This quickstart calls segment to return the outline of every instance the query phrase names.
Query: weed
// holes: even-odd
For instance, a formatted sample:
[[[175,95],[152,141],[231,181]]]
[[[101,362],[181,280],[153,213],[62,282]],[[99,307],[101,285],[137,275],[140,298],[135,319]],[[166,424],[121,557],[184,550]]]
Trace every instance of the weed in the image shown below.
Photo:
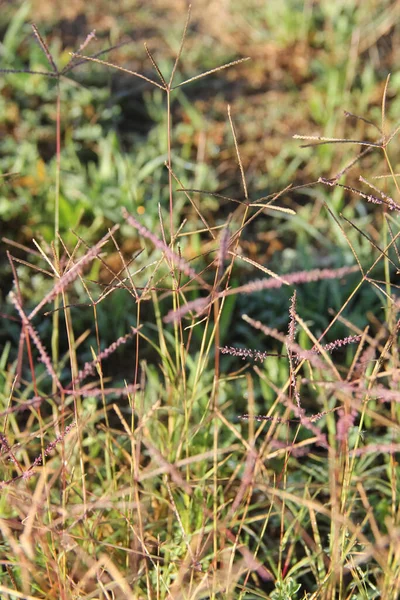
[[[0,590],[4,597],[42,598],[281,598],[396,598],[400,592],[398,435],[399,431],[398,339],[400,326],[396,279],[399,269],[397,179],[389,154],[399,129],[387,133],[386,114],[389,78],[383,90],[378,140],[301,134],[296,136],[328,147],[353,144],[364,148],[331,175],[255,198],[242,152],[235,108],[228,107],[227,119],[242,192],[237,197],[193,186],[180,169],[171,101],[177,89],[244,63],[240,58],[175,83],[189,29],[190,10],[169,76],[148,46],[144,49],[157,78],[83,52],[91,34],[64,68],[58,67],[50,46],[35,25],[32,32],[51,70],[43,75],[56,80],[54,239],[36,238],[33,249],[15,240],[8,240],[12,248],[28,254],[28,260],[7,252],[14,288],[7,297],[20,333],[15,352],[6,344],[0,359],[2,385],[0,415],[2,575]],[[163,200],[151,216],[127,202],[97,242],[74,231],[63,237],[60,222],[64,156],[61,147],[61,80],[71,69],[91,62],[144,81],[165,95],[162,153],[142,163],[134,178],[144,180],[159,169]],[[370,225],[363,228],[334,196],[334,207],[324,195],[320,205],[346,260],[305,270],[303,256],[272,265],[245,251],[258,224],[300,223],[324,249],[319,211],[314,220],[289,200],[293,190],[314,194],[316,189],[357,195],[357,201],[373,202]],[[393,193],[374,184],[371,173],[360,181],[367,192],[341,180],[378,151]],[[250,300],[255,293],[277,295],[284,328],[266,320]],[[306,319],[300,291],[310,285],[317,291],[328,285],[323,320],[311,309],[312,319]],[[33,303],[28,301],[22,273],[37,273],[47,287]],[[311,24],[310,14],[300,34],[296,25],[300,13],[289,11],[280,35],[306,36]],[[376,295],[383,309],[360,320],[357,305],[365,289],[367,300]],[[239,344],[234,302],[248,308],[239,317],[254,349]],[[224,204],[224,218],[215,223],[213,211],[203,210],[202,198]],[[342,288],[338,310],[328,313],[334,281]],[[109,176],[111,134],[104,143],[103,182]],[[131,174],[127,160],[115,161],[122,181]],[[358,125],[374,125],[372,119],[353,117]],[[92,314],[89,328],[81,327],[88,310]],[[36,69],[26,69],[22,76],[37,75]],[[281,269],[297,262],[304,268]],[[15,47],[10,31],[7,47]]]

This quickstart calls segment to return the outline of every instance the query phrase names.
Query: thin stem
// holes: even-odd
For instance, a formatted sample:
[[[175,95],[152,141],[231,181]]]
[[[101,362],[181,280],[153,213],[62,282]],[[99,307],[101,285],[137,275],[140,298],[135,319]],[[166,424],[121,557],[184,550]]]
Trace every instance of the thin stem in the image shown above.
[[[170,237],[172,242],[174,236],[173,225],[173,201],[172,178],[172,166],[171,143],[172,132],[171,103],[171,91],[168,87],[166,92],[167,96],[167,155],[168,171],[169,193],[169,202],[170,224]]]

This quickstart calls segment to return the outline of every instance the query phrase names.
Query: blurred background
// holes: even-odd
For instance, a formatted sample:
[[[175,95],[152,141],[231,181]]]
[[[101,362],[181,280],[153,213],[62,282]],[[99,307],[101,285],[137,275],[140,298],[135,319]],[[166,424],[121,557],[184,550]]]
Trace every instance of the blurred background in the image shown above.
[[[204,191],[190,194],[210,226],[222,226],[237,205],[228,198],[245,200],[227,110],[229,103],[251,201],[285,189],[315,182],[312,186],[284,192],[278,204],[296,210],[296,215],[268,213],[246,229],[240,245],[242,254],[281,274],[313,268],[338,267],[355,264],[351,248],[325,208],[324,201],[336,215],[343,214],[379,244],[382,209],[349,192],[315,183],[319,177],[332,178],[361,152],[358,144],[335,144],[304,148],[292,135],[322,136],[376,142],[382,137],[382,97],[389,72],[384,134],[395,129],[399,111],[399,2],[386,0],[283,0],[277,3],[260,0],[194,0],[183,52],[174,80],[176,84],[245,56],[252,59],[181,86],[171,95],[173,171],[185,187]],[[147,54],[144,41],[167,80],[174,64],[188,12],[188,2],[175,0],[63,1],[33,0],[29,2],[7,1],[1,4],[0,87],[0,227],[2,239],[0,271],[0,312],[12,315],[6,299],[13,283],[6,251],[47,269],[32,242],[33,237],[50,251],[53,238],[56,156],[57,78],[36,74],[3,72],[7,70],[51,71],[51,66],[31,29],[34,22],[47,45],[60,72],[94,29],[97,35],[83,50],[88,57],[117,45],[99,58],[159,81]],[[99,64],[84,61],[59,79],[61,128],[60,234],[71,252],[79,233],[88,245],[96,243],[113,222],[122,222],[121,209],[123,205],[151,230],[160,233],[158,204],[167,224],[168,214],[168,174],[164,165],[167,155],[166,104],[164,92],[139,78]],[[247,327],[236,318],[244,309],[269,325],[286,328],[290,290],[282,289],[232,300],[225,326],[226,341],[249,342]],[[303,286],[299,292],[299,313],[311,324],[317,336],[330,320],[328,309],[339,309],[355,283],[350,279]],[[378,147],[356,163],[341,181],[370,193],[358,180],[361,173],[367,180],[390,173],[382,151]],[[20,263],[18,273],[27,304],[36,304],[53,283],[47,274]],[[370,287],[359,294],[349,308],[353,323],[363,327],[383,301]],[[124,334],[129,320],[125,303],[115,293],[113,308],[100,316],[112,339]],[[187,218],[186,232],[203,228],[194,207],[181,192],[175,193],[175,227]],[[350,226],[346,231],[361,262],[371,263],[371,243]],[[132,257],[142,246],[133,230],[123,225],[119,241],[124,256]],[[198,233],[181,237],[185,257],[196,258],[208,237]],[[232,282],[236,286],[263,275],[244,262],[235,272]],[[7,318],[1,322],[1,339],[17,338],[20,326]],[[97,264],[86,277],[102,284],[107,283],[108,272]],[[396,199],[394,179],[383,178],[375,184]],[[137,271],[151,261],[153,249],[147,248],[135,261]],[[387,148],[395,172],[398,147],[396,136]],[[118,265],[119,255],[111,253],[107,259],[111,266]],[[82,328],[86,318],[81,310]]]

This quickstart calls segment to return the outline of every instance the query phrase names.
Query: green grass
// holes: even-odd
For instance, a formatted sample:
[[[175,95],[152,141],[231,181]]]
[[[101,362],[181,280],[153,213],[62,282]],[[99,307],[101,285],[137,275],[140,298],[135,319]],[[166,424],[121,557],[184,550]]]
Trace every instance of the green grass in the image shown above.
[[[87,28],[99,23],[98,37],[79,53],[90,57],[128,33],[135,18],[138,38],[149,36],[149,53],[132,43],[97,57],[113,66],[86,61],[68,73],[63,71],[88,31],[71,47],[65,39],[68,24],[37,6],[23,3],[6,8],[1,56],[3,69],[53,71],[53,76],[3,72],[0,89],[3,138],[0,144],[0,164],[4,175],[0,204],[4,242],[2,301],[0,385],[0,596],[12,599],[264,598],[273,600],[396,599],[400,593],[399,508],[398,270],[397,97],[399,76],[386,79],[399,35],[392,3],[308,3],[289,1],[267,7],[255,1],[248,5],[216,3],[206,11],[196,4],[180,51],[186,14],[172,3],[167,14],[160,4],[114,8],[108,41],[102,27],[102,3],[87,7]],[[303,148],[293,134],[365,141],[368,152],[330,186],[316,180],[332,178],[360,153],[360,146],[342,142]],[[34,18],[43,40],[29,38],[28,18]],[[342,115],[345,109],[375,123]]]

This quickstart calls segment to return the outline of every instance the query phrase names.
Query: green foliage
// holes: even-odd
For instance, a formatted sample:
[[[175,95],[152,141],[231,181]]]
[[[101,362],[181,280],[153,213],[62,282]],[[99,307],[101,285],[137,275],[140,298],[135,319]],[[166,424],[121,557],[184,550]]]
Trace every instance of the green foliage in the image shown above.
[[[271,600],[296,600],[297,596],[297,592],[301,589],[301,585],[296,583],[292,578],[288,577],[283,581],[277,581],[275,590],[270,595]]]

